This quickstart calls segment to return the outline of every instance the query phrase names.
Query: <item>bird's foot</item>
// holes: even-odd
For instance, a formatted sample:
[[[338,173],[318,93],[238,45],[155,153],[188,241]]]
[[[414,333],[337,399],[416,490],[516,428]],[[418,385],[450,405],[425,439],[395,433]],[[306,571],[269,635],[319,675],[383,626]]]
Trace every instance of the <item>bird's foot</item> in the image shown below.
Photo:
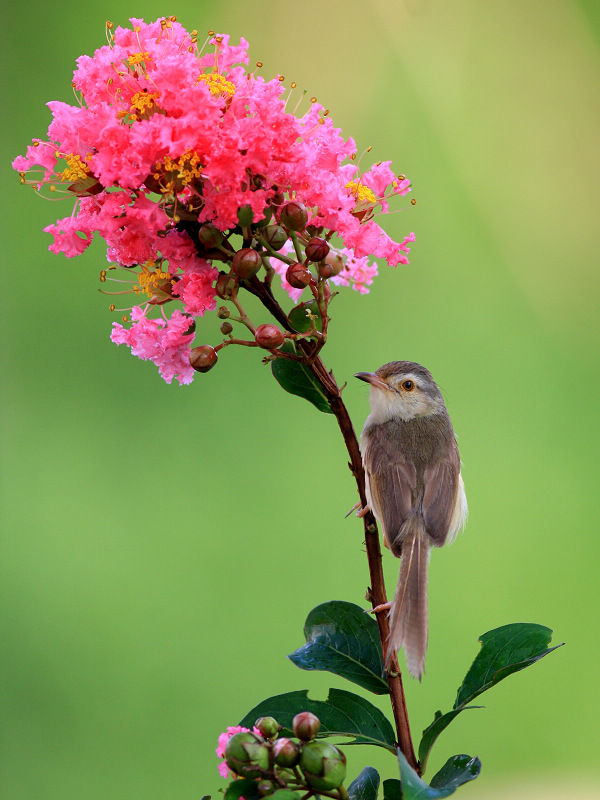
[[[387,602],[383,604],[380,604],[371,609],[369,613],[375,614],[379,613],[383,611],[388,611],[391,607],[391,602]]]

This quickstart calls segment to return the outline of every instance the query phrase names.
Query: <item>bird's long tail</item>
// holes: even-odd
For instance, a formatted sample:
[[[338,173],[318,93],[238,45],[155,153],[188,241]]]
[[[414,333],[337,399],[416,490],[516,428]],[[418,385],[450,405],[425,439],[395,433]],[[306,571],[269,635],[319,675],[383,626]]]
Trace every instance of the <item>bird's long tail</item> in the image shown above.
[[[404,647],[408,669],[411,675],[420,680],[423,673],[428,640],[427,575],[430,548],[422,520],[417,517],[408,517],[403,533],[399,579],[389,615],[390,633],[388,641],[386,665],[388,665],[393,653]]]

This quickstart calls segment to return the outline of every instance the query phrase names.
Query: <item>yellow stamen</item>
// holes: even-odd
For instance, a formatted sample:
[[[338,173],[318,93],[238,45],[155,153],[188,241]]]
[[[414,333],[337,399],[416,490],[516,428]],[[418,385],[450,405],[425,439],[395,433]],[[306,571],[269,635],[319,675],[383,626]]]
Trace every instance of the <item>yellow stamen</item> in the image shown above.
[[[350,181],[345,186],[345,188],[349,189],[352,195],[360,202],[376,203],[377,200],[376,196],[372,190],[361,183],[354,181]]]
[[[171,274],[168,272],[163,272],[160,267],[156,266],[155,262],[151,260],[142,265],[142,270],[138,276],[138,285],[133,285],[133,291],[136,295],[145,294],[150,298],[154,295],[154,290],[162,288],[166,281],[171,281]]]
[[[91,174],[79,155],[71,154],[66,154],[64,157],[67,163],[67,167],[60,175],[61,181],[75,181],[86,178]]]
[[[212,95],[215,96],[222,94],[233,96],[235,92],[235,85],[218,73],[212,73],[210,74],[201,74],[197,79],[196,83],[203,81],[207,84]]]
[[[130,111],[132,112],[136,110],[142,113],[146,113],[153,109],[155,104],[155,100],[159,97],[159,93],[150,93],[146,91],[139,92],[136,92],[132,97],[130,101]]]
[[[136,65],[142,62],[148,61],[150,60],[150,56],[149,52],[140,52],[132,54],[128,57],[128,62],[130,66]]]

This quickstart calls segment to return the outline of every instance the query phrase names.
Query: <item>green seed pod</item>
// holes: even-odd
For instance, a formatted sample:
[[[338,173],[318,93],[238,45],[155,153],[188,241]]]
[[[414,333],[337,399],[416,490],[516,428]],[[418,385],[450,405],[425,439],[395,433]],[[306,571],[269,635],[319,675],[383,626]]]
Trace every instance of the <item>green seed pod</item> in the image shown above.
[[[318,791],[329,791],[339,788],[346,775],[346,759],[344,754],[336,747],[324,741],[312,741],[304,744],[300,759],[300,766],[309,786]]]
[[[263,236],[273,250],[278,251],[283,247],[288,238],[288,235],[284,228],[278,225],[268,225],[264,230]]]
[[[266,745],[261,738],[250,732],[241,732],[233,735],[228,741],[225,752],[225,756],[228,767],[235,773],[241,777],[254,778],[261,777],[269,768],[269,753]]]
[[[254,727],[258,729],[260,733],[264,738],[269,739],[276,736],[281,728],[278,722],[272,717],[261,717],[255,721]]]
[[[304,741],[308,741],[316,737],[321,726],[320,721],[317,716],[309,712],[301,712],[294,717],[292,722],[294,734],[300,739]]]

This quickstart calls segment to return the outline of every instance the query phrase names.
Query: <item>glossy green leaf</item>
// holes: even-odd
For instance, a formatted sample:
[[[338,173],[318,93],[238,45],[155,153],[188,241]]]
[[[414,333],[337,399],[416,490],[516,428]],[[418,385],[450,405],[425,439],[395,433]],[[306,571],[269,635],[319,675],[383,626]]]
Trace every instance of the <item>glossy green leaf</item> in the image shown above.
[[[271,363],[272,374],[284,390],[292,394],[302,397],[312,403],[319,410],[324,413],[333,413],[326,397],[313,373],[302,363],[282,358],[275,358]],[[286,341],[280,349],[285,352],[296,353],[296,348],[293,342]]]
[[[452,757],[436,775],[430,786],[426,784],[423,780],[408,763],[399,748],[397,752],[401,778],[402,800],[436,800],[453,794],[460,785],[477,777],[481,767],[479,759],[461,755]]]
[[[395,753],[395,735],[391,724],[382,712],[367,700],[350,692],[331,688],[325,702],[308,699],[308,690],[300,690],[279,695],[266,699],[249,712],[239,724],[250,729],[259,716],[273,716],[283,727],[281,736],[293,736],[292,721],[295,715],[303,711],[311,711],[322,721],[318,738],[337,735],[348,736],[354,739],[345,745],[364,744],[374,744]]]
[[[433,721],[424,731],[419,747],[419,760],[424,773],[429,754],[435,741],[443,731],[462,711],[482,706],[467,705],[476,697],[510,675],[534,663],[562,645],[547,648],[552,636],[552,630],[542,625],[531,623],[513,623],[488,631],[478,638],[482,646],[459,688],[453,710],[444,714],[437,710]]]
[[[418,750],[418,757],[420,764],[422,775],[425,771],[429,754],[436,740],[443,731],[454,719],[458,714],[465,710],[480,708],[482,706],[463,706],[459,708],[443,714],[440,710],[435,713],[434,720],[423,732],[422,738]]]
[[[349,785],[347,789],[349,800],[377,800],[378,791],[380,782],[380,776],[375,768],[367,766],[361,772],[353,782]]]
[[[244,779],[240,779],[231,782],[225,791],[224,800],[239,800],[239,798],[245,798],[245,800],[258,800],[259,796],[258,789],[258,783],[256,780]]]
[[[288,656],[292,662],[302,669],[328,671],[340,676],[376,694],[387,694],[389,690],[384,674],[383,656],[377,622],[358,605],[343,601],[330,601],[314,608],[307,617],[304,628],[306,644]]]
[[[400,781],[397,779],[388,779],[383,782],[383,800],[402,800],[402,793]]]
[[[311,314],[317,317],[315,323],[317,330],[322,331],[322,317],[316,300],[315,299],[296,305],[292,310],[288,316],[289,321],[296,332],[304,333],[310,329],[311,325],[311,321],[307,315],[307,310]]]
[[[482,646],[457,693],[454,709],[463,707],[479,695],[510,675],[527,667],[561,646],[547,648],[552,636],[552,630],[542,625],[530,623],[513,623],[488,631],[478,638]]]
[[[459,754],[451,757],[432,779],[429,786],[439,789],[452,787],[455,789],[461,785],[477,778],[481,770],[481,763],[478,757],[472,757],[463,754]]]

